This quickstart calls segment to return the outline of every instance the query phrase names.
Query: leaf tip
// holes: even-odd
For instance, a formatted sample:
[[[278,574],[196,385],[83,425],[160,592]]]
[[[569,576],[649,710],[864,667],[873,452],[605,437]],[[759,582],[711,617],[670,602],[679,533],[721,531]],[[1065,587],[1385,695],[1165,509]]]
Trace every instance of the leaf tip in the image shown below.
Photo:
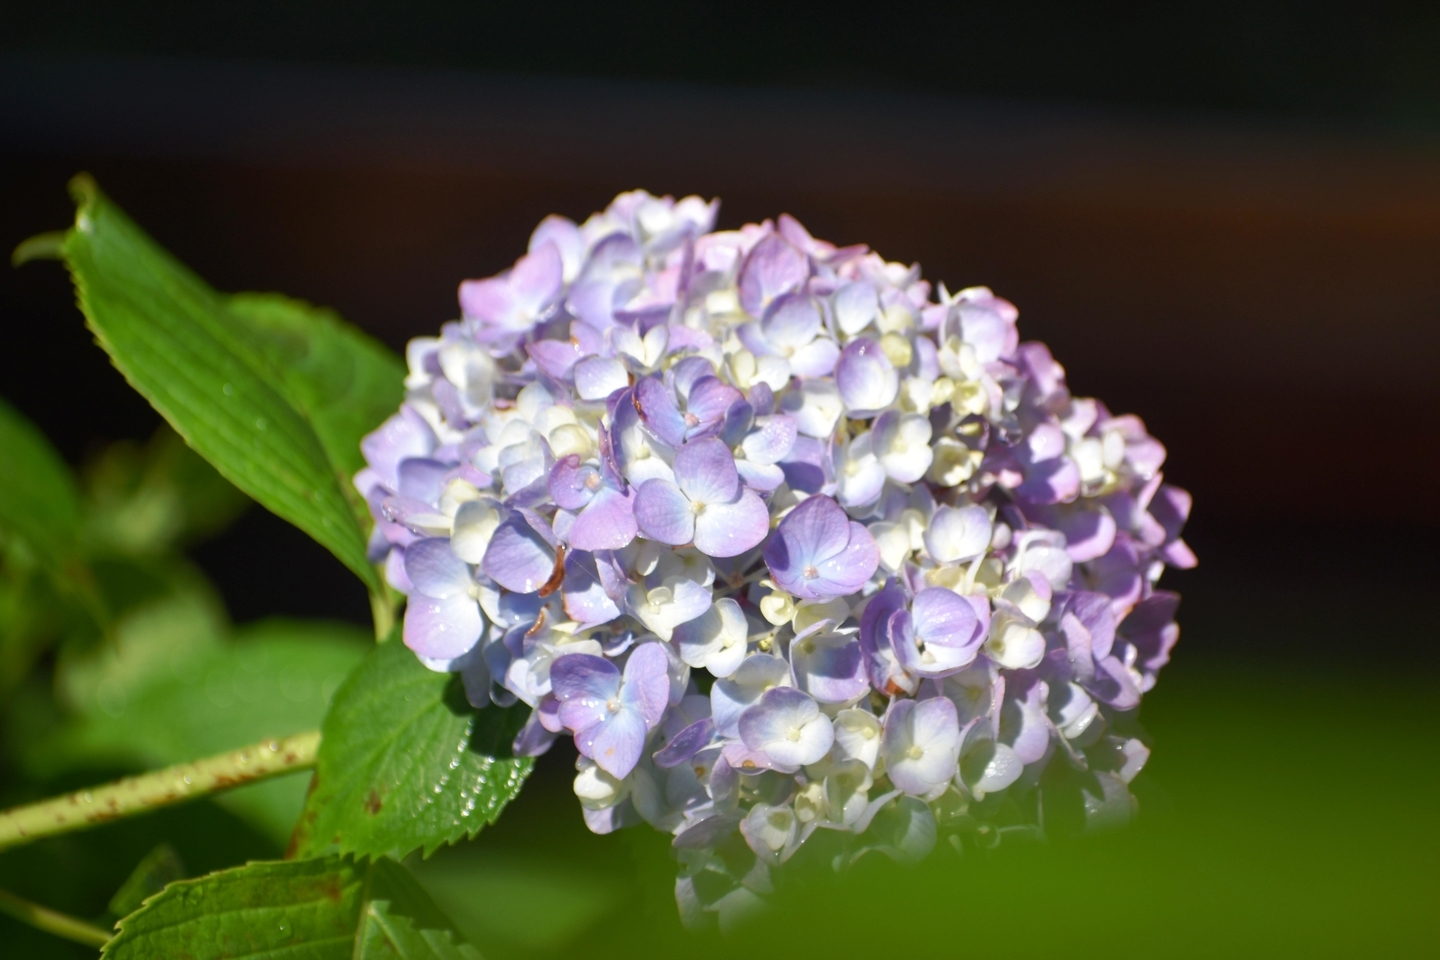
[[[28,238],[20,243],[12,252],[11,261],[13,267],[18,267],[29,262],[39,260],[59,260],[62,256],[62,248],[66,235],[66,231],[49,231]]]
[[[100,189],[94,178],[87,172],[80,172],[70,179],[68,186],[71,196],[75,203],[82,208],[86,207],[93,203],[100,195]]]

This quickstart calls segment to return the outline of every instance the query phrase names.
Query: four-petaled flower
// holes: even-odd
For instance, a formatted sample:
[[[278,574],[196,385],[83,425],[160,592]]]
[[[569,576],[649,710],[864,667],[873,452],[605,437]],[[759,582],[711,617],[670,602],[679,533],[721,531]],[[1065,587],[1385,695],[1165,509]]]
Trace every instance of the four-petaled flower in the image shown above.
[[[553,693],[559,702],[559,722],[573,733],[578,751],[612,776],[623,780],[634,769],[643,752],[646,739],[663,717],[669,696],[668,657],[659,643],[645,643],[633,649],[622,673],[608,658],[584,654],[570,654],[556,658],[549,668]]]

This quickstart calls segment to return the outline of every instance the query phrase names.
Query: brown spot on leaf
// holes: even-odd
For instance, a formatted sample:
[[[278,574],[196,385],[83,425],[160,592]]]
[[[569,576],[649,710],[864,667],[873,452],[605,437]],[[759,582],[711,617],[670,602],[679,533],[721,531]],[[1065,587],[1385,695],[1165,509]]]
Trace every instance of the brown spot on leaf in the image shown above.
[[[378,814],[382,807],[382,802],[380,796],[376,790],[372,789],[367,796],[364,807],[367,813],[373,816]]]

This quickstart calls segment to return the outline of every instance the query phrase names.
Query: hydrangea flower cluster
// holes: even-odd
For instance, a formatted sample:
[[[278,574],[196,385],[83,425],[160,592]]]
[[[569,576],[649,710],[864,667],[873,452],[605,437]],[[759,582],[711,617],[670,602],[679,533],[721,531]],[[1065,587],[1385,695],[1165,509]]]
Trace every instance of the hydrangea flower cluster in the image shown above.
[[[934,291],[917,268],[815,239],[792,217],[716,232],[717,204],[631,192],[582,223],[549,216],[510,271],[460,285],[462,319],[408,345],[407,400],[362,446],[369,465],[355,478],[376,519],[371,554],[407,599],[403,640],[431,669],[461,672],[471,703],[532,708],[514,750],[530,756],[571,735],[580,755],[574,787],[590,829],[602,833],[641,820],[672,834],[682,870],[676,894],[690,919],[741,907],[769,888],[772,870],[809,846],[843,862],[872,849],[903,858],[923,856],[941,835],[991,842],[1000,831],[1044,826],[1039,789],[1056,770],[1080,776],[1084,809],[1095,820],[1129,816],[1127,785],[1149,756],[1129,720],[1177,641],[1176,595],[1154,588],[1164,566],[1195,563],[1180,535],[1191,498],[1161,479],[1165,451],[1138,420],[1069,393],[1063,370],[1042,344],[1018,341],[1015,308],[984,287]]]

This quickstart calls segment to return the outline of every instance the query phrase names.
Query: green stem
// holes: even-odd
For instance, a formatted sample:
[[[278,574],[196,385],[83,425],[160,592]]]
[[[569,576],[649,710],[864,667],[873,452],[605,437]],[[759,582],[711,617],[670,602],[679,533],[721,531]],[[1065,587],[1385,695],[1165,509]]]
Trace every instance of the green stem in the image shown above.
[[[4,890],[0,890],[0,912],[38,929],[87,946],[98,948],[103,947],[111,938],[111,934],[98,926],[31,902]]]
[[[372,592],[369,596],[377,641],[383,641],[388,638],[394,627],[396,618],[393,595],[387,585],[382,587],[380,593]]]
[[[112,783],[0,812],[0,850],[49,836],[83,829],[132,815],[313,766],[320,739],[318,730],[283,739],[271,740],[225,754],[127,778]]]

